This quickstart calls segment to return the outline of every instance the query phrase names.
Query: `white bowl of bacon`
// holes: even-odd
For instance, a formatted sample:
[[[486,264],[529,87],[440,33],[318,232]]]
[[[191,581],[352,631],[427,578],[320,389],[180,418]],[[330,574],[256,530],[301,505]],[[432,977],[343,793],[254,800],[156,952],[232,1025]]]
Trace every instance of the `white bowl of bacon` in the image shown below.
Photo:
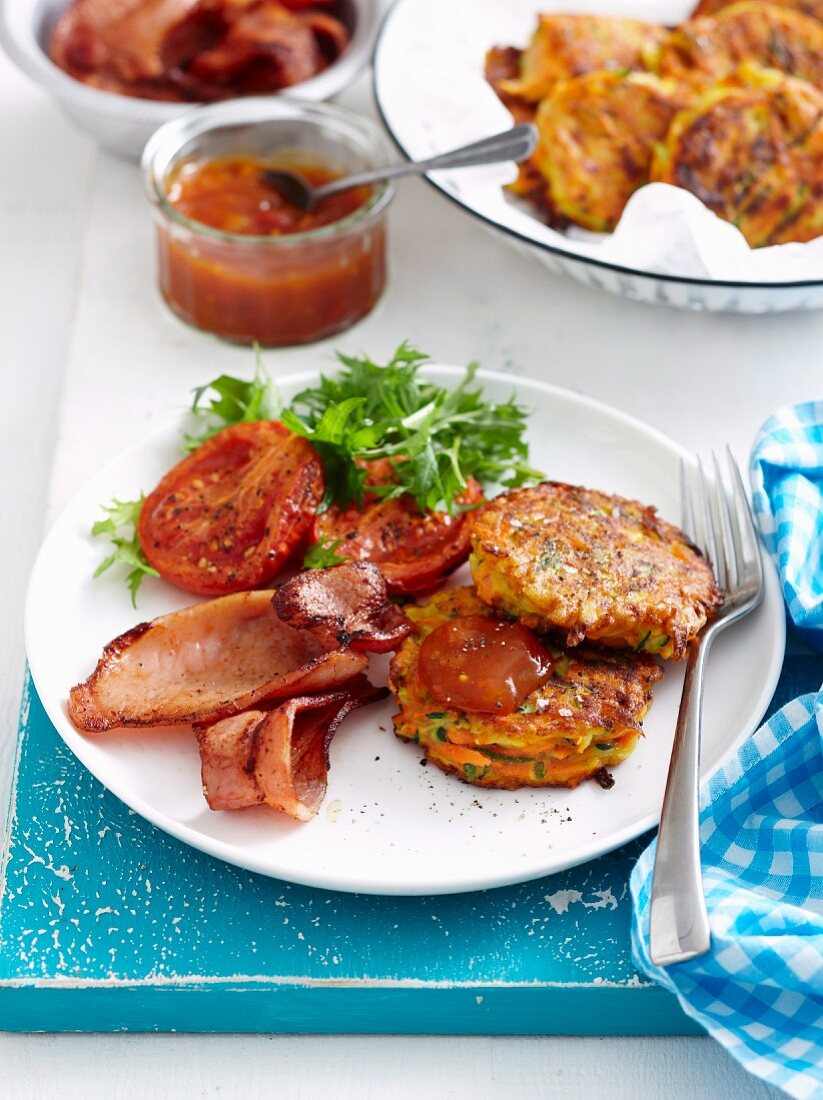
[[[0,0],[0,42],[18,67],[55,97],[65,112],[103,146],[123,156],[137,159],[149,137],[160,125],[201,103],[251,94],[261,95],[286,90],[290,96],[317,102],[332,97],[348,85],[368,62],[380,21],[379,0],[68,0]]]

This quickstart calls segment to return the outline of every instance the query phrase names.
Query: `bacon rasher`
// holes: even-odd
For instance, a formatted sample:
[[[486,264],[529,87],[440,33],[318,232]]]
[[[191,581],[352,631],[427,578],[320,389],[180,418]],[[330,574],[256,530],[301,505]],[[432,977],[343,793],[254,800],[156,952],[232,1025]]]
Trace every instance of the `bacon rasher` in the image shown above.
[[[273,599],[274,606],[280,619],[296,628],[307,630],[326,642],[369,652],[386,652],[397,648],[411,630],[411,624],[401,609],[388,601],[386,582],[379,568],[372,562],[353,562],[325,569],[306,570],[278,588]]]
[[[68,712],[74,724],[83,731],[99,732],[122,726],[140,727],[214,721],[246,710],[263,701],[326,691],[344,684],[368,665],[366,656],[321,640],[307,630],[297,630],[282,621],[273,610],[271,591],[262,590],[235,594],[207,601],[137,626],[109,643],[90,678],[71,689]]]
[[[333,13],[336,5],[320,0],[310,5],[289,0],[74,0],[57,21],[51,43],[51,60],[75,79],[103,90],[145,98],[202,102],[246,94],[271,92],[311,79],[333,62],[348,45],[350,31]]]
[[[304,823],[315,816],[325,796],[329,763],[329,743],[344,717],[352,710],[387,696],[387,690],[375,687],[362,675],[351,681],[341,691],[290,699],[268,711],[255,709],[207,727],[195,726],[200,748],[203,792],[212,810],[234,810],[265,804]]]

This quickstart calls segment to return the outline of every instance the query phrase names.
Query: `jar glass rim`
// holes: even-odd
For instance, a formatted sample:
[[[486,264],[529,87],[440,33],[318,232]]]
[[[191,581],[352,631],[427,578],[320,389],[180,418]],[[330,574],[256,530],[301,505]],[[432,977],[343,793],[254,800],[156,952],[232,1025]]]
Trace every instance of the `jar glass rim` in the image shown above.
[[[309,127],[331,131],[348,130],[373,148],[375,168],[388,162],[389,145],[382,131],[370,119],[336,105],[312,103],[279,95],[268,97],[245,97],[197,108],[164,124],[150,138],[144,149],[141,160],[145,189],[151,203],[164,217],[191,232],[214,240],[255,247],[289,248],[304,242],[328,240],[345,234],[373,220],[383,211],[394,196],[395,187],[389,182],[374,185],[369,200],[340,220],[306,231],[275,236],[234,233],[216,228],[190,218],[169,201],[164,184],[177,154],[184,145],[215,130],[237,125],[250,125],[272,121],[302,121]]]

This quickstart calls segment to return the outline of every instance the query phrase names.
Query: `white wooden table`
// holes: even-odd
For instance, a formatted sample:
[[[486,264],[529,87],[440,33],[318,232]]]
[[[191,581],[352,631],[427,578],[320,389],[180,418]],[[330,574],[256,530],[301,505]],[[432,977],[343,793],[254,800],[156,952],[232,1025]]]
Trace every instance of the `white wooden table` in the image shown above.
[[[113,452],[132,442],[184,400],[191,387],[225,370],[248,371],[249,351],[223,346],[184,328],[163,311],[154,290],[150,225],[136,167],[102,155],[62,118],[53,104],[0,57],[0,333],[2,340],[0,463],[2,494],[0,533],[3,609],[0,625],[0,797],[6,799],[24,658],[21,625],[25,581],[47,517]],[[756,428],[777,404],[820,396],[823,379],[823,314],[761,318],[691,315],[641,306],[552,277],[461,216],[423,183],[407,183],[393,209],[391,288],[373,315],[334,344],[381,356],[406,336],[441,361],[463,363],[478,357],[486,367],[527,373],[591,395],[631,412],[697,450],[727,441],[744,457]],[[0,1035],[0,1097],[258,1097],[316,1098],[333,1091],[336,1098],[487,1097],[707,1097],[752,1100],[777,1095],[739,1069],[719,1047],[707,1039],[39,1036]],[[324,345],[265,356],[272,373],[309,366],[331,353]],[[365,81],[344,98],[353,107],[371,110]]]

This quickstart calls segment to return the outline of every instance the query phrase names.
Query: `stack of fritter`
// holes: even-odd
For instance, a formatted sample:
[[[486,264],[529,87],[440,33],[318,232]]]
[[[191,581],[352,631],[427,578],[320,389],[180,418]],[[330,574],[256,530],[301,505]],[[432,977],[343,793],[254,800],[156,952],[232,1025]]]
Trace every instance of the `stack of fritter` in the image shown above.
[[[513,191],[533,202],[556,229],[573,224],[598,232],[613,231],[631,195],[645,183],[662,180],[690,191],[721,217],[737,226],[752,247],[813,239],[823,231],[823,0],[743,0],[737,3],[703,0],[691,20],[671,30],[639,21],[595,16],[541,15],[533,40],[524,51],[495,47],[487,57],[487,78],[519,121],[533,117],[540,131],[538,149],[522,170]]]
[[[503,493],[473,516],[471,569],[476,587],[440,591],[424,606],[406,609],[415,627],[392,661],[389,683],[401,707],[394,721],[397,736],[422,744],[430,761],[470,782],[489,787],[575,786],[590,776],[610,786],[609,768],[623,761],[635,747],[661,668],[653,656],[680,660],[690,641],[723,602],[708,563],[679,530],[658,518],[654,509],[626,499],[557,482]],[[498,624],[516,622],[529,637],[526,662],[500,648]],[[436,637],[465,639],[451,661]],[[527,668],[529,691],[517,693],[514,670]],[[516,650],[524,641],[515,635],[507,643]],[[543,668],[534,653],[549,656]],[[435,663],[429,650],[437,648]]]

